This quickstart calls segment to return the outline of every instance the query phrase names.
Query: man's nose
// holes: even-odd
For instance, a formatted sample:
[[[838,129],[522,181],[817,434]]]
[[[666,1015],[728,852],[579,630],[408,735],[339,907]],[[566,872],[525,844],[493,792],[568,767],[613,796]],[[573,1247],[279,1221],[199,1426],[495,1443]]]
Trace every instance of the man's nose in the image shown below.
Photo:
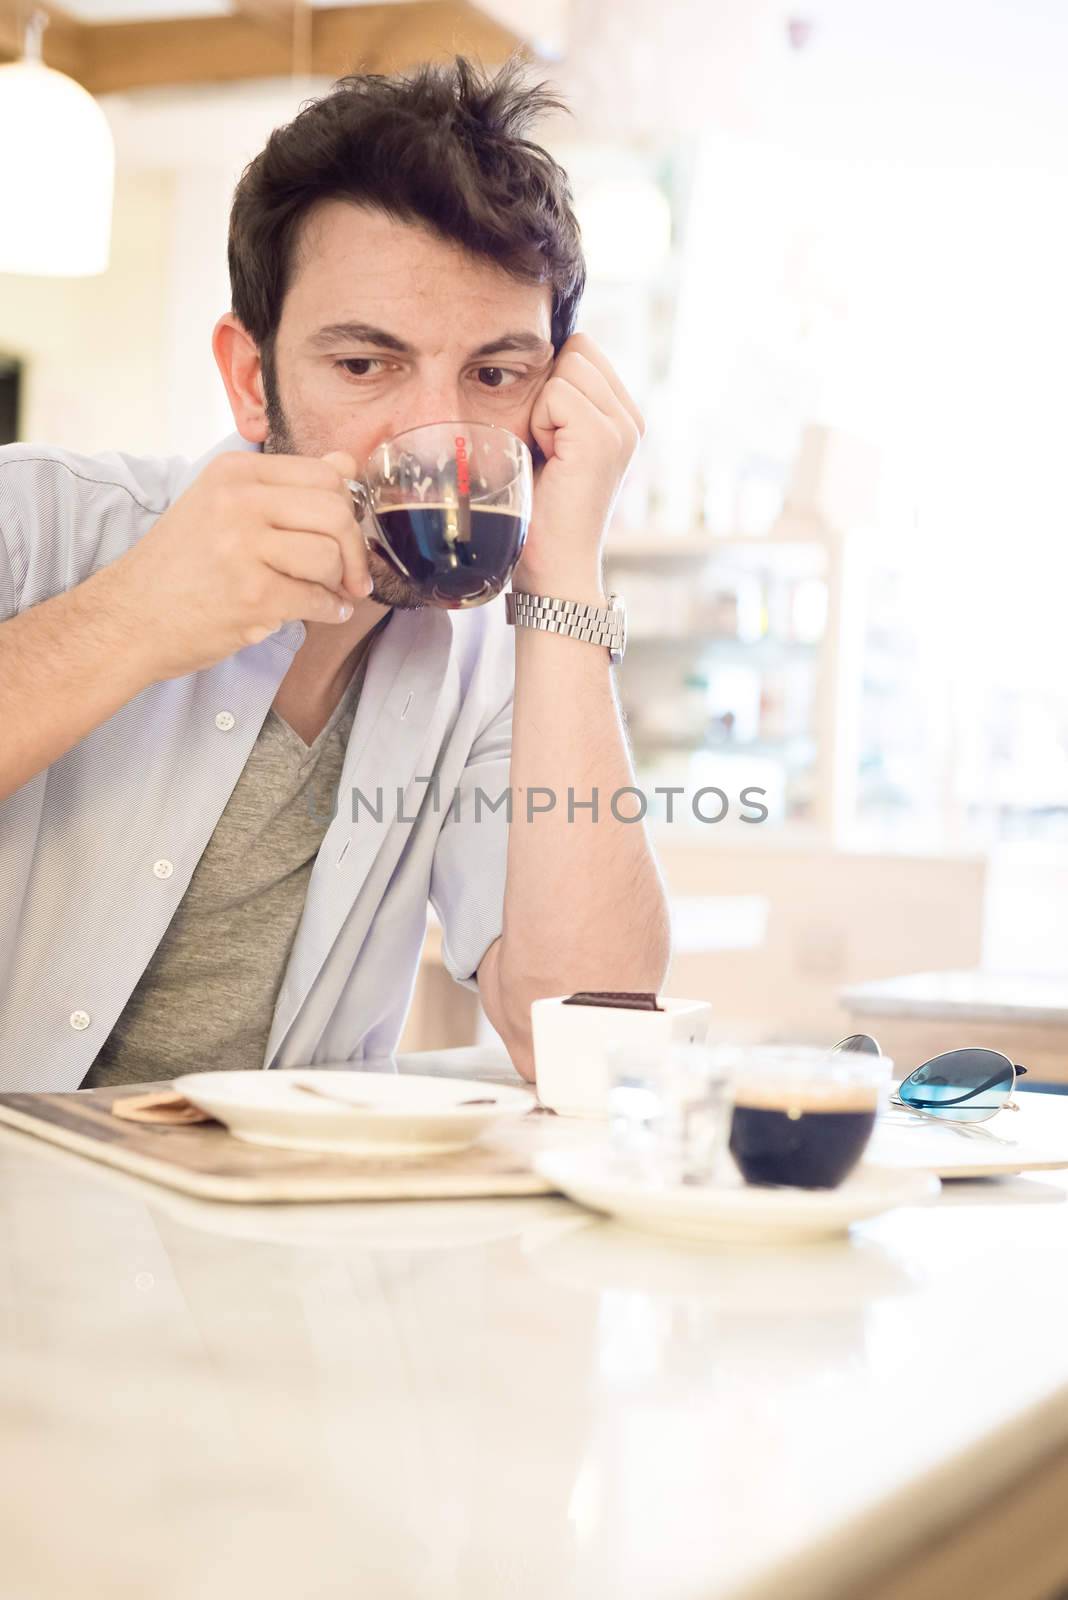
[[[396,432],[447,421],[466,420],[460,382],[455,379],[443,379],[421,385],[398,406],[394,418]]]

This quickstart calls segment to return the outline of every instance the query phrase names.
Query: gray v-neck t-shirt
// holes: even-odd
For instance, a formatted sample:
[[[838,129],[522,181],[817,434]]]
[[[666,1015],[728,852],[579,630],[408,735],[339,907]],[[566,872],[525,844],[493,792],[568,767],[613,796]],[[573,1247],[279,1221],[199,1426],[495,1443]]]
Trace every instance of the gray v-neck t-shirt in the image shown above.
[[[372,644],[393,613],[389,613],[368,635],[337,707],[310,747],[272,707],[182,899],[148,965],[81,1084],[81,1088],[149,1082],[198,1071],[261,1069],[278,993],[301,918],[311,871],[333,814],[347,747]]]

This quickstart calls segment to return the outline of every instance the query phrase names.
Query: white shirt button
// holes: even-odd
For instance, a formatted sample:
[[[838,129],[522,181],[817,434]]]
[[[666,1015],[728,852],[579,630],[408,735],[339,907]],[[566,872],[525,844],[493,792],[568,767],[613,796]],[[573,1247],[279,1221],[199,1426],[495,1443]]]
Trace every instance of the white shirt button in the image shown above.
[[[154,863],[153,871],[158,878],[165,879],[170,877],[173,872],[173,865],[169,860],[161,859]]]
[[[69,1019],[71,1027],[76,1030],[81,1031],[89,1026],[91,1019],[89,1014],[82,1010],[77,1010],[72,1012]]]
[[[215,719],[215,723],[218,729],[222,731],[230,731],[235,725],[235,716],[229,711],[224,710],[216,714]]]

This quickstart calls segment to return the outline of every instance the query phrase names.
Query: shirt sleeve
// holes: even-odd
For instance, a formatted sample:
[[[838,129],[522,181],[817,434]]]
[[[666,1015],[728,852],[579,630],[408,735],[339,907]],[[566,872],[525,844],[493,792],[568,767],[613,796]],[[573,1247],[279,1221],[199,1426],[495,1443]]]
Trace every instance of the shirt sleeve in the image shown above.
[[[53,455],[44,453],[51,448],[17,444],[0,448],[0,601],[5,620],[65,591],[86,576],[75,540],[77,478]]]
[[[8,620],[16,614],[18,609],[18,601],[13,570],[4,535],[4,529],[0,525],[0,621]]]
[[[511,802],[509,786],[512,733],[513,699],[510,688],[507,698],[477,736],[452,799],[443,793],[439,799],[445,818],[435,850],[429,898],[442,926],[442,960],[450,976],[464,987],[478,993],[477,968],[489,946],[502,932],[507,859],[508,825]]]
[[[20,443],[0,447],[0,618],[7,618],[71,589],[126,552],[166,508],[164,470],[170,463],[106,453],[96,456],[81,455],[55,446]]]
[[[25,516],[11,471],[4,471],[5,452],[0,449],[0,621],[7,620],[17,614],[21,606],[21,595],[26,564]]]

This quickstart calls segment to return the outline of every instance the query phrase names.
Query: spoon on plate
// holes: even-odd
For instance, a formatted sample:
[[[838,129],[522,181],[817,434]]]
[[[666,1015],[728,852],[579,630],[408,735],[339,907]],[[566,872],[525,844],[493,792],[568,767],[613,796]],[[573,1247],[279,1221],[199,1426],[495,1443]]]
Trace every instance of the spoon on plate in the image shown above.
[[[295,1089],[330,1101],[335,1104],[344,1106],[350,1109],[381,1109],[370,1102],[360,1102],[333,1094],[328,1090],[309,1083],[299,1082],[292,1085]],[[478,1097],[455,1103],[456,1107],[492,1105],[497,1103],[495,1097]]]

